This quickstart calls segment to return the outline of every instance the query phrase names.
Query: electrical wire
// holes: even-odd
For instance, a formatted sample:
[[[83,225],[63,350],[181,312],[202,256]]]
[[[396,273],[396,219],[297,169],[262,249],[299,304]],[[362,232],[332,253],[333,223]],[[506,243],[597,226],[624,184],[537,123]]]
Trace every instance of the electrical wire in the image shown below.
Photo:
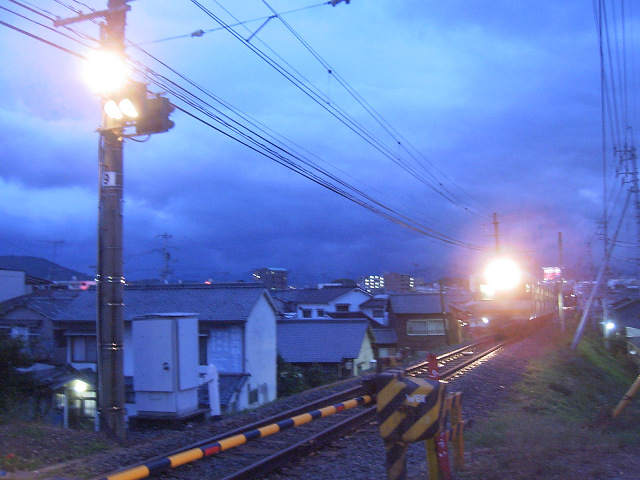
[[[238,40],[247,47],[278,72],[338,120],[385,156],[391,160],[415,178],[455,205],[460,206],[460,202],[453,197],[447,192],[442,190],[440,182],[429,180],[422,175],[397,156],[388,148],[363,127],[352,119],[343,115],[331,104],[322,97],[313,86],[297,77],[279,64],[265,53],[257,48],[253,43],[249,42],[219,17],[197,0],[190,0],[194,5],[201,9],[204,13],[217,22]],[[236,20],[217,0],[212,0]],[[463,208],[466,212],[470,213],[470,210]]]
[[[138,42],[137,45],[141,46],[186,38],[200,37],[207,33],[225,30],[225,27],[220,26],[212,29],[200,29],[188,34],[179,35],[160,39],[143,42]],[[256,18],[242,21],[228,25],[231,27],[243,26],[247,24],[259,21],[266,21],[273,18],[273,16],[264,16]],[[322,6],[328,5],[331,2],[324,2],[322,3],[308,6],[286,11],[279,14],[281,15],[286,15]]]
[[[167,88],[175,95],[182,99],[186,104],[228,129],[224,131],[194,113],[182,108],[184,112],[193,117],[250,148],[293,170],[309,179],[387,219],[446,244],[475,249],[483,248],[468,243],[462,242],[434,230],[400,213],[331,174],[314,164],[293,154],[286,149],[269,141],[252,130],[245,125],[238,124],[234,125],[213,112],[210,105],[205,103],[186,89]],[[147,74],[155,77],[155,83],[165,87],[172,86],[157,80],[161,77],[146,69]],[[46,43],[78,56],[83,57],[70,50],[40,38]],[[22,33],[38,38],[38,37],[23,30],[17,29]],[[294,163],[298,160],[302,165]]]
[[[472,212],[460,201],[455,196],[450,190],[445,187],[414,153],[404,146],[410,143],[364,99],[346,80],[339,75],[336,71],[305,39],[287,22],[280,15],[266,0],[261,0],[282,23],[287,29],[305,48],[331,76],[335,78],[338,82],[355,100],[378,124],[416,163],[435,182],[446,194],[445,198],[470,213]],[[403,162],[402,166],[409,171],[413,171],[413,168]],[[422,156],[423,159],[429,163],[431,168],[437,170],[434,165]],[[454,182],[451,182],[464,193],[467,193]],[[447,178],[441,171],[437,172]],[[214,0],[218,5],[218,1]],[[488,214],[485,218],[489,218]]]

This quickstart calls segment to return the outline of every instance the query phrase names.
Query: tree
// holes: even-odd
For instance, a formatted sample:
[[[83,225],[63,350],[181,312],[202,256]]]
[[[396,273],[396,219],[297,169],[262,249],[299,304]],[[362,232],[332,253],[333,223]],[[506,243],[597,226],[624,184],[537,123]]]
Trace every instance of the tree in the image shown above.
[[[277,358],[278,382],[278,396],[281,397],[287,396],[299,393],[309,388],[304,376],[302,369],[288,363],[284,360],[282,356],[278,354]]]
[[[36,383],[32,376],[28,373],[21,372],[17,369],[31,366],[34,362],[32,357],[24,351],[24,342],[19,338],[13,338],[4,331],[0,331],[0,411],[4,411],[15,402],[33,392]]]
[[[323,385],[325,382],[324,375],[321,367],[318,363],[313,363],[306,369],[305,374],[306,381],[307,381],[311,388],[317,387]]]

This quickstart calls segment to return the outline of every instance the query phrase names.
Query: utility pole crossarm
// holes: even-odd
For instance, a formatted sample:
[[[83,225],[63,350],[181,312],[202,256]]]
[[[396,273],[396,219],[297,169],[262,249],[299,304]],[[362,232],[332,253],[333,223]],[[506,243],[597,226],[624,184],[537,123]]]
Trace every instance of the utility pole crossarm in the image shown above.
[[[68,25],[88,20],[92,20],[96,18],[106,18],[111,14],[120,12],[125,13],[131,9],[130,5],[126,5],[119,6],[112,9],[94,12],[87,14],[82,14],[76,17],[65,19],[58,19],[53,21],[54,27],[59,27]]]

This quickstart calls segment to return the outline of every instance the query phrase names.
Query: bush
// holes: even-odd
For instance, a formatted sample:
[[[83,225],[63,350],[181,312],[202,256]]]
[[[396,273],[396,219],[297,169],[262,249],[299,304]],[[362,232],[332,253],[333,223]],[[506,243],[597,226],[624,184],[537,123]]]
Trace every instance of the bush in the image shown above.
[[[277,361],[278,379],[278,396],[280,397],[292,395],[299,393],[309,388],[307,382],[301,369],[288,363],[278,354]]]
[[[17,369],[28,367],[34,363],[32,357],[24,352],[24,342],[19,338],[13,338],[5,332],[0,331],[0,380],[0,413],[5,413],[12,406],[33,393],[36,383],[31,374],[21,372]]]

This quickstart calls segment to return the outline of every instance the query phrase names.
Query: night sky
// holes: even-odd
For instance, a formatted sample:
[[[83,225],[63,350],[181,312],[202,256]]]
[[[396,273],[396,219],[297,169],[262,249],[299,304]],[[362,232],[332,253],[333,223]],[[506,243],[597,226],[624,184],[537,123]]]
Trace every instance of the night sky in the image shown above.
[[[293,285],[386,272],[409,273],[426,279],[469,274],[495,247],[493,213],[498,217],[501,249],[516,252],[534,267],[559,264],[558,232],[563,232],[563,262],[577,275],[602,256],[603,185],[609,185],[612,201],[623,182],[605,168],[608,180],[603,183],[603,137],[599,45],[593,3],[574,0],[556,2],[451,0],[391,1],[354,0],[334,6],[296,0],[187,1],[138,0],[127,15],[127,52],[137,68],[133,79],[150,81],[149,90],[165,93],[178,108],[171,116],[176,126],[168,132],[124,141],[124,202],[125,275],[128,280],[158,277],[163,264],[161,234],[167,233],[173,281],[248,280],[255,267],[286,267]],[[37,255],[82,272],[92,273],[96,260],[99,100],[82,79],[83,61],[76,56],[0,24],[0,48],[5,67],[0,72],[0,255]],[[98,46],[99,25],[88,21],[71,25],[72,30],[52,27],[51,17],[70,18],[78,13],[106,9],[106,1],[40,0],[28,3],[1,2],[0,20],[80,55]],[[637,253],[621,249],[614,265],[623,269]],[[632,221],[625,223],[620,237],[635,241],[637,228]],[[283,160],[307,171],[315,182],[284,166]],[[232,139],[238,130],[251,149]],[[631,92],[636,80],[632,70],[627,76]],[[637,23],[635,12],[627,10],[626,20]],[[235,35],[220,26],[250,21],[233,27]],[[632,114],[625,121],[632,132]],[[267,145],[271,158],[260,153]]]

